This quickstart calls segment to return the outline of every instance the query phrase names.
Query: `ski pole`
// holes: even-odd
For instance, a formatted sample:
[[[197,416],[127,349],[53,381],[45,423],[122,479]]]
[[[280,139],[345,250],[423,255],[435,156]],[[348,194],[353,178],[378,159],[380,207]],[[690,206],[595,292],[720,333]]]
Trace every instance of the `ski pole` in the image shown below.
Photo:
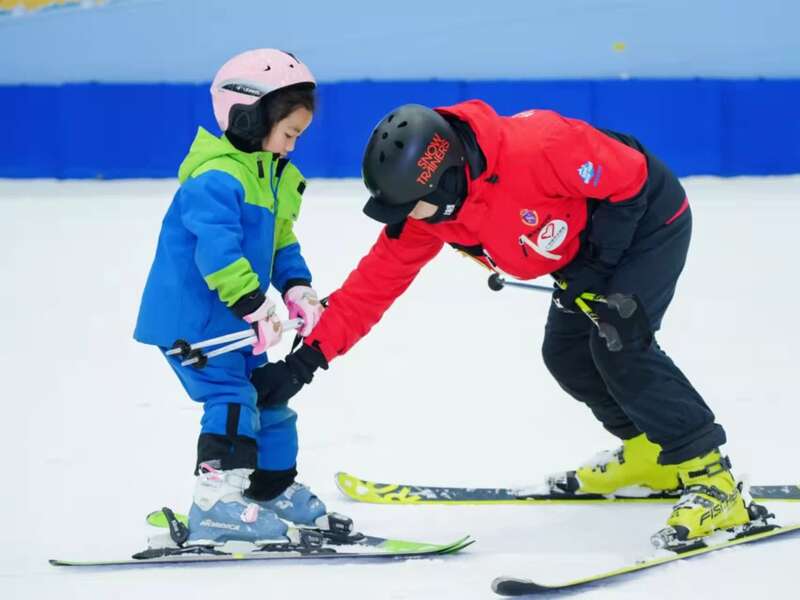
[[[619,333],[614,325],[600,321],[597,315],[586,302],[580,297],[574,301],[581,311],[581,312],[589,318],[598,330],[598,335],[606,341],[606,345],[609,351],[614,352],[620,351],[623,346]]]
[[[552,293],[553,287],[518,281],[509,280],[501,276],[499,273],[495,272],[489,278],[487,283],[489,288],[494,291],[500,291],[506,286],[508,286],[529,289],[543,292]]]
[[[173,348],[164,353],[169,356],[193,350],[243,339],[253,336],[253,329],[248,329],[217,337],[190,344],[183,340],[178,340],[173,344]]]
[[[623,346],[621,338],[617,329],[612,325],[608,323],[600,321],[599,317],[587,303],[588,298],[584,296],[593,297],[595,302],[602,302],[597,297],[603,297],[592,293],[585,293],[580,295],[574,302],[585,316],[590,319],[598,331],[598,335],[606,341],[607,349],[611,352],[616,352],[621,350]],[[555,283],[561,290],[567,290],[567,283],[563,279]],[[636,307],[635,301],[631,300],[634,304],[633,310],[627,316],[631,316]],[[622,318],[627,318],[622,314],[622,310],[618,309]]]
[[[606,345],[609,351],[616,352],[622,349],[622,342],[619,333],[615,327],[608,323],[602,322],[586,301],[604,303],[618,312],[623,319],[628,318],[636,311],[637,307],[636,301],[630,296],[622,294],[612,294],[608,297],[598,294],[588,292],[575,299],[575,303],[583,314],[590,319],[598,331],[598,335],[606,341]],[[530,283],[507,280],[495,272],[489,277],[488,286],[494,291],[501,291],[506,285],[543,292],[552,293],[553,289],[549,287]],[[555,282],[560,289],[566,289],[567,284],[564,280]]]
[[[605,303],[612,309],[617,311],[623,319],[630,318],[637,309],[637,304],[635,299],[629,295],[618,293],[614,293],[606,296],[589,292],[581,294],[580,298],[587,301],[594,302]],[[503,277],[498,273],[494,273],[489,277],[488,284],[489,288],[495,291],[500,291],[506,286],[514,287],[549,293],[554,292],[552,287],[518,281],[509,280]]]
[[[182,359],[181,366],[195,366],[195,368],[203,368],[211,358],[243,348],[254,343],[258,339],[252,329],[244,330],[193,343],[182,340],[177,340],[171,349],[166,352],[167,356],[179,355]],[[301,328],[304,320],[298,318],[281,322],[282,328],[285,331]],[[206,353],[202,349],[221,344],[227,344]]]

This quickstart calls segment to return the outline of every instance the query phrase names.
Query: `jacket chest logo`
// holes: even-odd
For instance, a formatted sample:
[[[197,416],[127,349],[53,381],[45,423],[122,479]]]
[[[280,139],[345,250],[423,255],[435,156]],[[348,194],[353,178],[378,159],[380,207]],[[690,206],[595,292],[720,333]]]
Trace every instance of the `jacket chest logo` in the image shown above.
[[[535,241],[532,239],[535,232],[528,235],[523,234],[519,236],[518,240],[524,255],[528,256],[527,250],[530,249],[540,256],[550,260],[561,260],[562,255],[551,252],[560,246],[566,239],[569,227],[565,221],[558,219],[554,219],[544,224],[539,231]]]

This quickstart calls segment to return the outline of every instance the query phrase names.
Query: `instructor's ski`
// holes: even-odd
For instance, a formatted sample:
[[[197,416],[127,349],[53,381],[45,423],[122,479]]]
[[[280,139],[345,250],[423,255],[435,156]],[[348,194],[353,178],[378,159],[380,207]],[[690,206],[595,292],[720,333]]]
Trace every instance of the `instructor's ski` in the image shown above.
[[[632,574],[668,563],[694,557],[737,545],[757,543],[794,536],[800,534],[800,523],[782,527],[758,528],[753,532],[739,534],[723,535],[727,532],[719,532],[678,552],[660,551],[659,556],[639,561],[618,569],[581,578],[554,584],[544,584],[527,579],[505,576],[496,578],[492,583],[492,589],[500,595],[511,596],[550,594],[555,592],[580,591],[590,587],[619,581]]]
[[[500,487],[496,488],[441,487],[391,483],[384,483],[365,480],[341,471],[335,475],[339,490],[354,501],[383,504],[577,504],[633,502],[637,503],[656,502],[674,502],[680,494],[621,495],[572,494],[564,492],[553,493],[545,484],[537,487],[521,488]],[[749,488],[754,501],[800,501],[800,485],[779,485],[753,486]]]

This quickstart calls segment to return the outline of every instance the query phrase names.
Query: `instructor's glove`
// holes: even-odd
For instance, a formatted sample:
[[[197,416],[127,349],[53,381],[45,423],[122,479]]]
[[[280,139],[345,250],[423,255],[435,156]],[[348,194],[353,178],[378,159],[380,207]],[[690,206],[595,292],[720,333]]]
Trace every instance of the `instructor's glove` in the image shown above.
[[[240,298],[231,308],[234,313],[252,326],[257,338],[253,346],[252,354],[256,355],[264,353],[267,349],[279,343],[281,339],[283,331],[281,322],[276,313],[276,308],[273,302],[259,289]]]
[[[572,313],[578,310],[574,301],[584,293],[589,292],[599,294],[604,293],[609,278],[613,272],[612,268],[588,257],[587,253],[581,252],[574,260],[561,270],[554,274],[557,280],[556,289],[553,294],[553,301],[556,307],[563,312]],[[566,283],[566,287],[562,289],[562,283]]]
[[[286,404],[306,384],[312,381],[314,372],[319,368],[326,370],[328,366],[327,360],[320,350],[304,343],[297,351],[289,355],[283,360],[268,364],[254,370],[251,376],[251,382],[256,389],[258,398],[257,403],[260,408]]]
[[[284,295],[284,300],[289,311],[289,318],[292,319],[299,317],[303,319],[303,327],[298,332],[302,337],[306,337],[310,335],[313,329],[319,321],[324,309],[318,298],[316,291],[311,287],[303,285],[296,285],[288,290]]]

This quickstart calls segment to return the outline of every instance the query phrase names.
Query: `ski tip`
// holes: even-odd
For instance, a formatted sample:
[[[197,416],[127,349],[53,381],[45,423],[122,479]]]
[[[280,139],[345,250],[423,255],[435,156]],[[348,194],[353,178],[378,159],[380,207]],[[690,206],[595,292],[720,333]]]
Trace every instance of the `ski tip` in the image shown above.
[[[340,492],[352,500],[363,502],[375,502],[379,498],[373,498],[374,494],[372,490],[373,486],[369,481],[363,480],[347,472],[337,472],[335,476],[335,483]]]
[[[353,492],[359,480],[353,476],[345,472],[337,472],[335,475],[335,483],[340,492],[346,496],[354,499]]]
[[[423,498],[414,492],[411,486],[388,483],[380,483],[362,479],[345,472],[338,472],[335,479],[337,487],[346,496],[354,501],[378,504],[416,504],[422,502]]]
[[[452,543],[439,545],[435,554],[442,555],[450,555],[458,553],[477,541],[469,535],[466,535]]]
[[[518,595],[514,590],[519,586],[525,587],[533,583],[531,580],[507,576],[501,576],[495,578],[491,583],[491,588],[496,594],[509,596]]]
[[[447,552],[448,554],[453,553],[457,553],[474,544],[477,540],[469,535],[462,539],[462,541],[456,545]]]
[[[343,481],[354,477],[346,472],[340,471],[335,473],[335,479],[336,485],[340,487]]]

